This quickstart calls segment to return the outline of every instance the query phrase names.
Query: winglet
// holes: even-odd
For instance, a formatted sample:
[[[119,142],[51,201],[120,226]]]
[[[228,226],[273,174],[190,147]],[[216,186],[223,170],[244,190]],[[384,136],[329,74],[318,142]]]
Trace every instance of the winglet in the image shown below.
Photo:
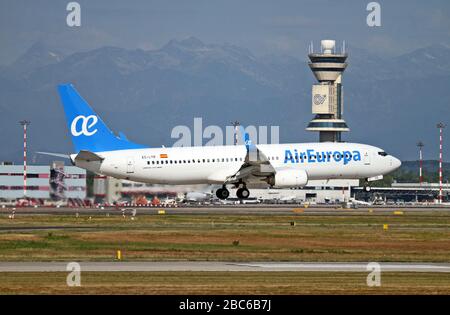
[[[242,140],[244,145],[246,146],[247,152],[253,151],[257,149],[256,146],[251,139],[249,133],[245,131],[244,127],[243,126],[239,126],[239,133],[241,136],[241,140]]]

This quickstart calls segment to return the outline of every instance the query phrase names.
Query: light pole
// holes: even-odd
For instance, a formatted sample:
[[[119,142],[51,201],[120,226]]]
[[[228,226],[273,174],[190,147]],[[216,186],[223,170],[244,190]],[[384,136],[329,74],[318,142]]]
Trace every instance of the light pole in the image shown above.
[[[419,141],[417,144],[417,145],[419,149],[419,178],[420,186],[422,186],[423,180],[423,160],[422,149],[424,146],[423,142]]]
[[[439,140],[440,144],[439,149],[440,147],[439,154],[439,203],[442,203],[443,196],[442,195],[442,163],[443,157],[442,159],[443,153],[443,129],[445,128],[445,124],[444,124],[441,122],[437,124],[437,128],[439,129]]]
[[[27,127],[31,122],[27,120],[23,120],[19,122],[23,127],[23,132],[24,130],[23,137],[23,167],[24,165],[23,172],[23,190],[24,198],[26,198],[27,192],[27,143]]]

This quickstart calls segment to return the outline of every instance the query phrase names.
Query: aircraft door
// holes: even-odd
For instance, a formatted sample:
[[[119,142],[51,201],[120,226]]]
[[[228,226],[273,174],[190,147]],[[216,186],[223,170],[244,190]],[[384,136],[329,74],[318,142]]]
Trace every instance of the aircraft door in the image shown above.
[[[370,153],[369,151],[365,151],[363,155],[363,159],[364,165],[370,165],[371,163],[371,158]]]
[[[132,157],[128,157],[127,160],[127,172],[128,174],[133,173],[134,173],[134,158]]]

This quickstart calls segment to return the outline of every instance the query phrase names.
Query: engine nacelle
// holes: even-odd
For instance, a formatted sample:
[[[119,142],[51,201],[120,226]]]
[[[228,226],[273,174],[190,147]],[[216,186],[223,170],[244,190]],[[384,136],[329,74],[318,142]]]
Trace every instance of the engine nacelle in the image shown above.
[[[286,169],[282,169],[277,171],[273,177],[269,178],[268,183],[272,186],[281,188],[296,187],[302,187],[306,185],[308,181],[307,173],[303,170]]]

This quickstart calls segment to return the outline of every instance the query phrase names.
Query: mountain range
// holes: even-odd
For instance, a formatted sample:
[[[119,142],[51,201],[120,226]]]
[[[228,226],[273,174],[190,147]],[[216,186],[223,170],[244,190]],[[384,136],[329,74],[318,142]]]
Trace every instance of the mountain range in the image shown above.
[[[18,122],[24,118],[32,121],[29,131],[29,147],[32,162],[42,162],[44,158],[34,155],[35,151],[71,152],[72,148],[56,89],[57,84],[71,82],[114,131],[123,132],[133,141],[154,147],[172,144],[171,131],[176,125],[186,125],[193,128],[193,117],[203,117],[203,126],[214,125],[224,127],[237,119],[243,125],[280,125],[280,142],[316,141],[319,136],[304,129],[311,118],[311,86],[315,80],[307,64],[306,51],[304,56],[269,55],[257,56],[245,48],[230,44],[207,44],[193,37],[182,40],[172,40],[159,49],[150,50],[103,47],[94,50],[65,54],[40,42],[36,43],[13,63],[0,68],[0,160],[22,162],[22,132]],[[438,121],[446,122],[450,116],[450,46],[441,44],[422,48],[394,58],[383,58],[356,47],[348,47],[348,67],[344,74],[344,116],[351,130],[343,136],[345,141],[361,142],[379,146],[402,159],[416,159],[416,143],[419,139],[425,143],[425,159],[436,159],[438,144],[438,134],[435,126]],[[445,155],[450,152],[444,144]]]

